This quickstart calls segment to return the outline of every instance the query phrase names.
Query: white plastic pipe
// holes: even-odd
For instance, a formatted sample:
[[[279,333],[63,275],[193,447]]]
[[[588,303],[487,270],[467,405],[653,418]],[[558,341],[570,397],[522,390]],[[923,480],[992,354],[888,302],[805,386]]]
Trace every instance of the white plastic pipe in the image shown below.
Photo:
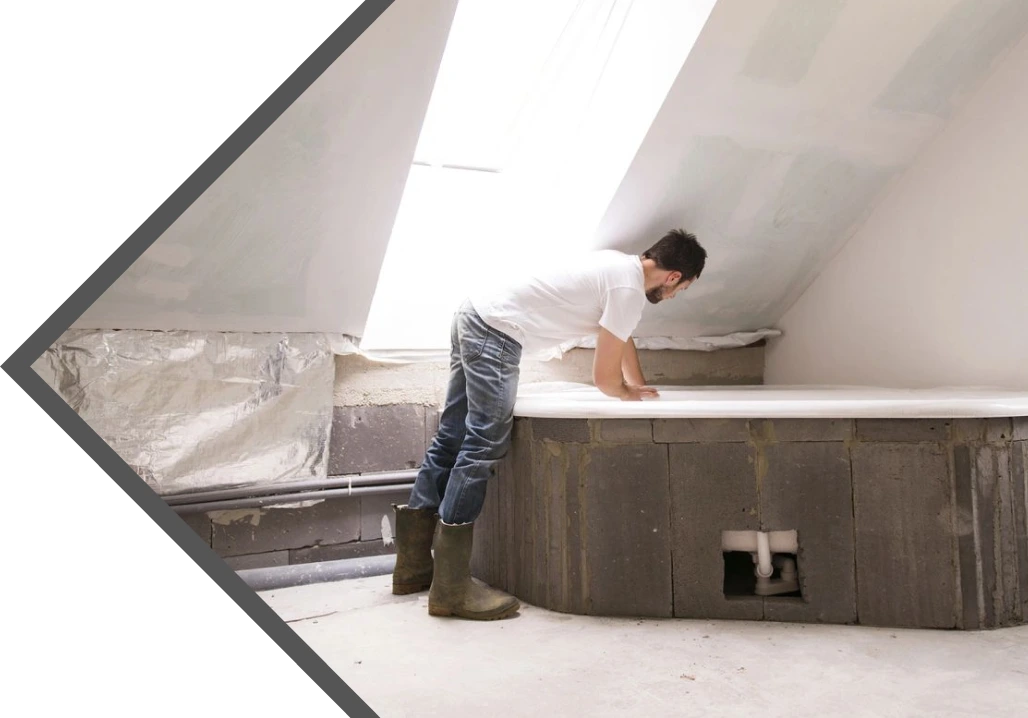
[[[736,551],[752,553],[757,553],[758,549],[757,539],[758,531],[722,531],[722,551]],[[794,554],[798,553],[797,540],[797,533],[794,529],[789,531],[775,531],[764,533],[768,538],[771,553],[785,553]]]
[[[722,551],[756,552],[756,531],[722,531]]]
[[[758,532],[756,537],[757,541],[757,575],[763,578],[767,578],[771,576],[773,572],[772,560],[770,542],[768,533],[764,532]]]

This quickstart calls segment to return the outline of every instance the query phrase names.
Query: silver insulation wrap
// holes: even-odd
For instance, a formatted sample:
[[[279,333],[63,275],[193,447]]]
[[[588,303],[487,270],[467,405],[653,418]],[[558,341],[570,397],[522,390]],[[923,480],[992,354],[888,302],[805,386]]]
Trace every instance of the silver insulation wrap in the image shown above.
[[[328,337],[316,334],[69,330],[34,363],[33,369],[160,495],[270,484],[326,477],[333,402],[334,358]]]

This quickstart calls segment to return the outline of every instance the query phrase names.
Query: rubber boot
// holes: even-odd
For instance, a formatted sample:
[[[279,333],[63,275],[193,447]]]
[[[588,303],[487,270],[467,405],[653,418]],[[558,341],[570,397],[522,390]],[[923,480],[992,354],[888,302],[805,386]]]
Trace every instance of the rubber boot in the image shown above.
[[[393,577],[393,594],[404,595],[430,589],[433,577],[432,544],[437,518],[435,509],[412,509],[405,505],[400,506],[393,504],[396,520],[396,538],[397,554]]]
[[[440,520],[435,541],[435,571],[429,595],[428,605],[430,616],[451,616],[476,620],[495,620],[510,617],[520,609],[518,598],[488,586],[471,576],[470,569],[473,541],[473,523],[452,525]]]

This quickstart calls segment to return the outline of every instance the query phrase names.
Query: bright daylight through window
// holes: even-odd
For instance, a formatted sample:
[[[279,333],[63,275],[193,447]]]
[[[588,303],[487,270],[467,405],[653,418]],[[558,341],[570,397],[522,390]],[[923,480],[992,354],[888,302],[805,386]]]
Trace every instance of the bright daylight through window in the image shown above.
[[[540,260],[543,253],[590,248],[592,234],[713,7],[714,0],[671,2],[660,0],[460,0],[382,268],[361,348],[369,352],[440,350],[448,347],[450,317],[474,284],[491,282]]]

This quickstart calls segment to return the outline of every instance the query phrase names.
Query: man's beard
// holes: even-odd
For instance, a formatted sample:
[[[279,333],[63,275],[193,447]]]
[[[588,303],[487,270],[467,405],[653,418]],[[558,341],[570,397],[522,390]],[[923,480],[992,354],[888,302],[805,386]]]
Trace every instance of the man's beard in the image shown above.
[[[664,299],[663,288],[662,286],[648,291],[646,295],[647,300],[652,304],[656,304],[660,302]]]

